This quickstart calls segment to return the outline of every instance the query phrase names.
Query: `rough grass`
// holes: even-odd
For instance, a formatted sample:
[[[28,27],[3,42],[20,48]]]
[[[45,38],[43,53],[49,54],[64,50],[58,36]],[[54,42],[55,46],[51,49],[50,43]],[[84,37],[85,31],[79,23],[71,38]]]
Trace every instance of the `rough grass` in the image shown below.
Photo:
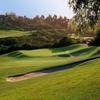
[[[12,83],[6,82],[5,78],[12,75],[16,75],[25,73],[46,68],[53,67],[60,65],[65,65],[70,63],[75,62],[86,59],[87,58],[92,57],[99,51],[98,47],[87,47],[79,45],[71,45],[73,46],[63,48],[49,49],[42,49],[35,51],[34,50],[27,52],[29,51],[18,51],[7,54],[0,56],[0,100],[48,100],[100,100],[100,95],[99,97],[100,91],[100,66],[99,68],[100,63],[100,59],[98,59],[84,63],[78,66],[75,66],[74,68],[56,72],[53,73],[48,75],[30,79],[24,81]],[[67,57],[60,57],[59,54],[61,55],[62,53],[64,54],[68,53],[73,56]],[[78,53],[82,53],[80,55],[73,57],[75,56],[73,55]],[[46,53],[44,52],[47,51]],[[37,51],[37,55],[36,53]]]

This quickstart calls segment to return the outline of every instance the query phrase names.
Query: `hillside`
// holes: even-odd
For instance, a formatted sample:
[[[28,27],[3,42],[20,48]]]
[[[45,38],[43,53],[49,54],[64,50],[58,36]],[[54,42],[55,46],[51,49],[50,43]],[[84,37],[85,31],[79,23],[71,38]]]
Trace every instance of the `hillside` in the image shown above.
[[[31,50],[41,48],[45,48],[60,47],[66,46],[72,44],[72,43],[71,39],[68,38],[66,32],[63,30],[34,30],[29,32],[27,31],[21,31],[7,30],[9,31],[5,30],[1,30],[3,31],[0,31],[0,54],[8,53],[9,52],[19,50]]]

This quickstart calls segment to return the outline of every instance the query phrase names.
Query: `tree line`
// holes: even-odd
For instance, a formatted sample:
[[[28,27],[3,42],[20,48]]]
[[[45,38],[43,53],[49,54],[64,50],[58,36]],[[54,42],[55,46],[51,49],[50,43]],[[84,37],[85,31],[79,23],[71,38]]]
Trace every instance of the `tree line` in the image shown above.
[[[28,31],[32,30],[41,29],[52,29],[50,28],[57,29],[68,29],[68,25],[69,19],[66,17],[61,17],[63,16],[57,17],[57,15],[51,16],[53,15],[50,15],[46,17],[44,15],[38,16],[32,17],[34,18],[29,18],[25,16],[16,16],[16,14],[14,13],[7,13],[3,15],[0,15],[0,29],[12,29],[27,30],[25,31],[29,30]]]

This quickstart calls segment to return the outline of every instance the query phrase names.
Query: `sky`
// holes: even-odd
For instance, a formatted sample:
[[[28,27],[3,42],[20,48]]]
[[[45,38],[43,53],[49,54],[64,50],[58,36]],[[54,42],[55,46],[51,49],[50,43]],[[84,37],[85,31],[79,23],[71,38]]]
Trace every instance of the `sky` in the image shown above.
[[[73,17],[73,13],[71,8],[69,8],[68,1],[69,0],[0,0],[0,14],[3,14],[7,12],[9,13],[12,12],[16,13],[16,15],[22,16],[33,17],[37,15],[43,15],[48,16],[49,14],[53,15],[56,14],[58,16],[68,16],[66,17],[71,18]]]

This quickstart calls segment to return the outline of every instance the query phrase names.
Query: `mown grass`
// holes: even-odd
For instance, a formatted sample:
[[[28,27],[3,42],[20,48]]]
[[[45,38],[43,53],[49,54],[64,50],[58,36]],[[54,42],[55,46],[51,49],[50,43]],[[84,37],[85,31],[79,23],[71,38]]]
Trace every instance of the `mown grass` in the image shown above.
[[[95,56],[93,55],[100,51],[98,51],[98,47],[88,47],[80,45],[74,45],[67,47],[63,48],[47,49],[34,50],[30,51],[21,51],[11,52],[11,53],[0,56],[0,100],[48,100],[100,100],[100,95],[99,97],[100,91],[100,84],[99,86],[100,80],[100,66],[99,68],[100,63],[100,59],[93,60],[74,67],[70,69],[65,70],[52,73],[45,76],[37,77],[39,78],[34,78],[19,82],[12,83],[6,82],[5,78],[12,75],[16,75],[25,73],[37,70],[53,67],[60,66],[75,62],[89,58]],[[67,53],[71,55],[70,57],[64,57],[58,56],[64,54],[65,54]],[[80,55],[76,55],[74,54],[78,54],[81,53]]]
[[[11,37],[16,37],[25,35],[29,35],[30,32],[21,31],[13,30],[0,30],[0,38]]]
[[[1,79],[0,86],[0,99],[3,100],[12,100],[10,99],[17,100],[85,100],[99,100],[100,98],[99,94],[100,92],[100,84],[99,86],[100,80],[99,78],[100,74],[100,70],[99,66],[100,62],[100,59],[99,59],[89,62],[83,64],[73,68],[73,69],[61,71],[50,74],[49,75],[23,81],[14,83],[8,83]],[[4,71],[2,71],[6,74],[9,74],[7,73],[8,71],[6,70]],[[13,71],[15,70],[10,70]]]
[[[19,56],[20,57],[22,55],[28,57],[43,57],[52,56],[56,56],[66,54],[70,54],[74,52],[78,52],[76,51],[81,50],[88,48],[87,49],[89,48],[86,46],[82,46],[79,44],[75,44],[70,46],[59,48],[49,49],[45,49],[31,50],[23,50],[17,51],[7,54],[7,56],[11,56],[15,57],[13,56],[18,57]]]
[[[33,56],[29,55],[25,55],[27,54],[23,52],[21,55],[19,51],[18,51],[7,54],[0,56],[0,69],[4,69],[9,68],[7,69],[12,68],[16,68],[14,69],[19,68],[19,69],[21,68],[22,70],[18,70],[18,73],[16,70],[16,73],[12,71],[13,72],[9,74],[13,75],[21,73],[25,73],[33,70],[38,70],[46,68],[54,67],[62,65],[64,65],[79,61],[86,59],[90,57],[92,57],[92,55],[94,55],[97,51],[98,53],[98,48],[96,47],[86,47],[80,46],[75,48],[74,49],[73,47],[72,52],[71,51],[67,50],[67,46],[66,49],[66,51],[64,49],[65,56],[67,51],[68,52],[71,52],[70,55],[72,56],[68,57],[63,56],[65,57],[63,57],[58,55],[54,56],[54,53],[52,53],[52,56],[45,56],[43,55],[43,57],[38,55],[39,56],[34,56],[34,50],[33,52]],[[83,53],[79,56],[75,56],[74,58],[73,53],[77,53],[76,50],[77,48],[78,52],[81,52],[83,49],[84,53]],[[89,49],[88,51],[84,50],[88,48]],[[43,54],[44,54],[44,53],[42,50]],[[72,46],[74,47],[74,45]],[[47,54],[49,55],[49,53]]]

